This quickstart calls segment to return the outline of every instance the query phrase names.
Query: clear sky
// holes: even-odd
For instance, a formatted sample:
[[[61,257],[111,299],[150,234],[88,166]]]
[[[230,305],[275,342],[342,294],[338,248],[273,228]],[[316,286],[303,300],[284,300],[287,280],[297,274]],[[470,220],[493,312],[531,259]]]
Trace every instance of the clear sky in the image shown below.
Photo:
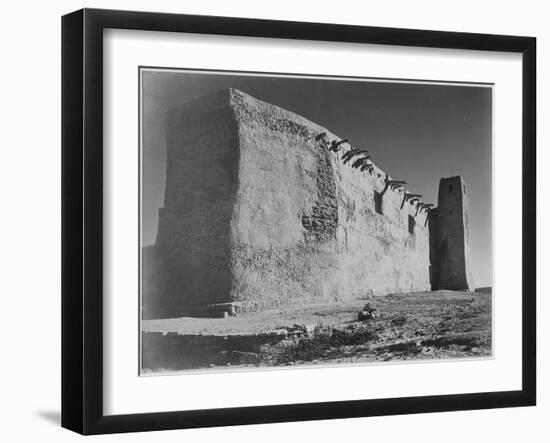
[[[143,217],[142,224],[143,246],[153,244],[156,236],[159,207],[163,206],[165,179],[165,154],[164,111],[219,89],[230,87],[241,90],[261,100],[281,106],[325,127],[342,138],[350,138],[352,145],[368,150],[377,165],[395,179],[406,180],[409,191],[423,194],[424,201],[436,204],[439,178],[462,174],[467,186],[470,212],[471,250],[474,279],[477,287],[492,285],[492,91],[490,87],[354,81],[343,79],[323,79],[253,76],[239,74],[197,73],[186,71],[144,71],[142,78],[143,130]]]

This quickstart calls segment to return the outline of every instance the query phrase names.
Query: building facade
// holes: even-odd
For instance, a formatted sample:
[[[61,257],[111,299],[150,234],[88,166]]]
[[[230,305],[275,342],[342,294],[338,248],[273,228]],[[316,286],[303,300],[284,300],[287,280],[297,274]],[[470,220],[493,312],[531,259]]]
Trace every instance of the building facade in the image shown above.
[[[437,209],[423,202],[420,196],[407,191],[404,181],[394,179],[377,167],[368,154],[315,123],[282,108],[263,102],[235,89],[227,89],[199,99],[169,112],[166,117],[167,159],[165,201],[159,212],[158,232],[155,245],[144,248],[142,255],[142,294],[144,317],[151,318],[184,315],[202,310],[210,311],[261,310],[286,305],[334,302],[367,296],[441,289],[474,290],[470,268],[468,212],[465,185],[460,177],[441,179]]]

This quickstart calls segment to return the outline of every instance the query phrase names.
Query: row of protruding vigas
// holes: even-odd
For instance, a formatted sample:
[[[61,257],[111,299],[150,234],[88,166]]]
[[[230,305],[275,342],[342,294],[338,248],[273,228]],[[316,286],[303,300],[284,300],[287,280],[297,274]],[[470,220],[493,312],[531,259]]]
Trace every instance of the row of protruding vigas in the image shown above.
[[[337,153],[343,152],[341,159],[343,163],[361,171],[365,171],[372,175],[374,169],[374,165],[367,150],[358,149],[351,146],[349,139],[334,140],[329,141],[326,131],[315,137],[315,140],[320,143],[331,152]],[[388,188],[392,190],[403,189],[404,195],[401,207],[408,201],[412,204],[416,204],[416,212],[415,216],[425,209],[427,213],[432,210],[434,205],[430,203],[424,203],[421,199],[422,195],[408,192],[403,188],[407,181],[390,179],[386,173],[385,184],[385,189],[381,192],[382,196],[386,192]],[[349,150],[344,148],[345,145],[349,146]]]

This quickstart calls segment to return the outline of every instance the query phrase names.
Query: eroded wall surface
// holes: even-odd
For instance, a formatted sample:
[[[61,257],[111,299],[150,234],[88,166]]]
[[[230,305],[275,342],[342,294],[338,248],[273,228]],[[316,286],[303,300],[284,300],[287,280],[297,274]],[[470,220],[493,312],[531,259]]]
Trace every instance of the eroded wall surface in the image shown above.
[[[404,188],[392,190],[386,186],[387,175],[375,166],[371,172],[357,170],[342,161],[342,153],[351,148],[347,143],[339,153],[330,152],[325,144],[315,138],[325,132],[329,141],[341,139],[326,129],[283,109],[261,102],[241,93],[234,92],[233,99],[239,124],[240,156],[239,180],[233,225],[234,250],[232,254],[233,276],[232,299],[271,306],[279,303],[333,301],[369,295],[429,289],[429,243],[426,211],[418,211],[416,205],[404,201]],[[383,215],[374,211],[374,190],[383,193]],[[408,231],[409,216],[413,217],[415,225],[413,234]]]

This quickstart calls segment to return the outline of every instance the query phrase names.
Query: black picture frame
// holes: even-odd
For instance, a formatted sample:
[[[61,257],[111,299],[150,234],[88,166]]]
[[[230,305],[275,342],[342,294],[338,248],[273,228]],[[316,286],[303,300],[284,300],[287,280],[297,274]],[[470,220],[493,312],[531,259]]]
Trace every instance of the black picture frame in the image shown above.
[[[525,37],[416,30],[189,15],[85,9],[63,16],[62,24],[62,426],[83,434],[95,434],[326,419],[526,406],[535,405],[536,399],[536,93],[536,38]],[[522,120],[523,265],[522,270],[522,390],[511,391],[298,404],[267,405],[263,406],[106,416],[103,412],[102,272],[103,266],[103,187],[102,183],[103,137],[103,31],[108,28],[292,39],[509,52],[522,54],[523,77]]]

